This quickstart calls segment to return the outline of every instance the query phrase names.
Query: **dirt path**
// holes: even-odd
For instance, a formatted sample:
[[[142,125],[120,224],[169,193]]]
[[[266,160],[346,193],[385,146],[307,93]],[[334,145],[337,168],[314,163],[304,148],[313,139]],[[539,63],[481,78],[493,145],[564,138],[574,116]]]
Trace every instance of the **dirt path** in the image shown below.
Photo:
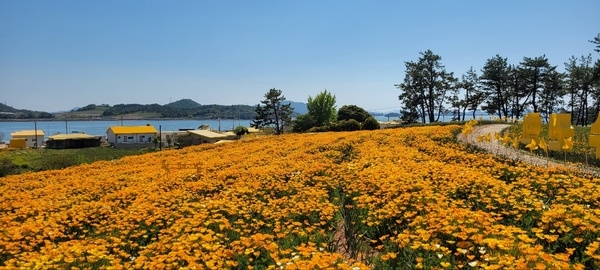
[[[462,133],[458,135],[459,142],[465,143],[477,146],[482,149],[490,153],[510,159],[516,159],[537,166],[562,167],[579,172],[600,176],[600,171],[596,168],[585,168],[569,164],[560,163],[537,156],[531,155],[525,151],[515,149],[509,146],[502,146],[494,137],[495,132],[499,133],[504,129],[511,125],[506,124],[494,124],[490,125],[483,125],[474,127],[473,132],[467,136],[463,135]],[[485,135],[489,133],[492,135],[491,142],[478,142],[477,137],[481,135]]]

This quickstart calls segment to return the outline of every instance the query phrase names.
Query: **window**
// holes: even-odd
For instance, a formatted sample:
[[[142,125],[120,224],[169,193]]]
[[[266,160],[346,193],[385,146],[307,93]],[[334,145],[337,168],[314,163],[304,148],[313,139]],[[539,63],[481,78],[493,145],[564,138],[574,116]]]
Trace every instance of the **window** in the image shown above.
[[[135,137],[131,136],[127,138],[130,140],[134,140],[132,139]]]

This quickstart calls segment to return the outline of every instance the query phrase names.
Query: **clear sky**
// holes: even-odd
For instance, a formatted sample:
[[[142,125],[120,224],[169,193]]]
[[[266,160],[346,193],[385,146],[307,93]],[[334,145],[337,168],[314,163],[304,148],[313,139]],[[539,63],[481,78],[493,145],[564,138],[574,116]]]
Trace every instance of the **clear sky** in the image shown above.
[[[404,79],[404,61],[416,61],[420,52],[430,49],[442,57],[442,63],[459,78],[471,66],[480,71],[486,60],[497,54],[508,58],[509,63],[517,64],[525,57],[546,56],[552,65],[558,65],[560,71],[571,56],[591,55],[598,57],[589,41],[600,32],[600,0],[570,1],[315,1],[26,1],[0,1],[0,102],[16,108],[49,111],[65,110],[90,104],[149,103],[164,104],[184,98],[190,98],[202,104],[257,104],[270,88],[281,89],[288,100],[303,102],[325,89],[337,95],[337,105],[354,104],[373,111],[397,111],[400,106],[398,99],[399,91],[393,86]]]

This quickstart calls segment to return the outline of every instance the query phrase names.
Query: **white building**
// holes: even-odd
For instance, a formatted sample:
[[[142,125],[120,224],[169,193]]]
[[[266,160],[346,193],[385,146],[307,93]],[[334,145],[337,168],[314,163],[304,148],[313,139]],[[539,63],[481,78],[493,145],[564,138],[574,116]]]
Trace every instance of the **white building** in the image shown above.
[[[44,139],[45,134],[43,130],[21,130],[23,131],[19,131],[11,133],[11,138],[17,140],[21,139],[25,139],[26,148],[27,147],[40,147],[43,145]]]
[[[107,134],[107,142],[117,148],[149,147],[154,145],[152,140],[157,136],[158,132],[153,126],[148,125],[146,126],[110,126],[106,132]]]

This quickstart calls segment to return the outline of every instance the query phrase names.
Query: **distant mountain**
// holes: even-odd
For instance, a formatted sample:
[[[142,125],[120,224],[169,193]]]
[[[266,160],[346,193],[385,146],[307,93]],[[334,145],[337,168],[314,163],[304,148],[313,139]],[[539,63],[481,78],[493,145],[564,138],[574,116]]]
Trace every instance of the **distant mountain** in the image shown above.
[[[76,107],[69,111],[51,113],[17,109],[0,103],[0,119],[31,119],[44,118],[67,119],[102,119],[127,118],[131,119],[154,118],[184,118],[207,119],[254,119],[256,115],[255,106],[243,105],[218,105],[214,104],[206,105],[202,105],[191,99],[182,99],[165,105],[155,104],[118,104],[111,106],[107,104],[91,104],[81,107]],[[290,101],[284,101],[290,104],[294,109],[294,114],[307,114],[306,103]]]
[[[182,99],[165,105],[163,106],[176,109],[190,109],[198,107],[202,105],[190,99]]]
[[[4,104],[0,104],[0,119],[26,119],[49,118],[53,118],[53,115],[47,112],[38,111],[34,111],[21,109],[16,109],[10,106]]]
[[[306,103],[290,101],[287,100],[282,103],[287,104],[291,104],[291,107],[294,108],[294,112],[298,114],[304,114],[308,113],[307,106],[307,104]]]
[[[19,110],[7,105],[0,103],[0,112],[18,112]]]

